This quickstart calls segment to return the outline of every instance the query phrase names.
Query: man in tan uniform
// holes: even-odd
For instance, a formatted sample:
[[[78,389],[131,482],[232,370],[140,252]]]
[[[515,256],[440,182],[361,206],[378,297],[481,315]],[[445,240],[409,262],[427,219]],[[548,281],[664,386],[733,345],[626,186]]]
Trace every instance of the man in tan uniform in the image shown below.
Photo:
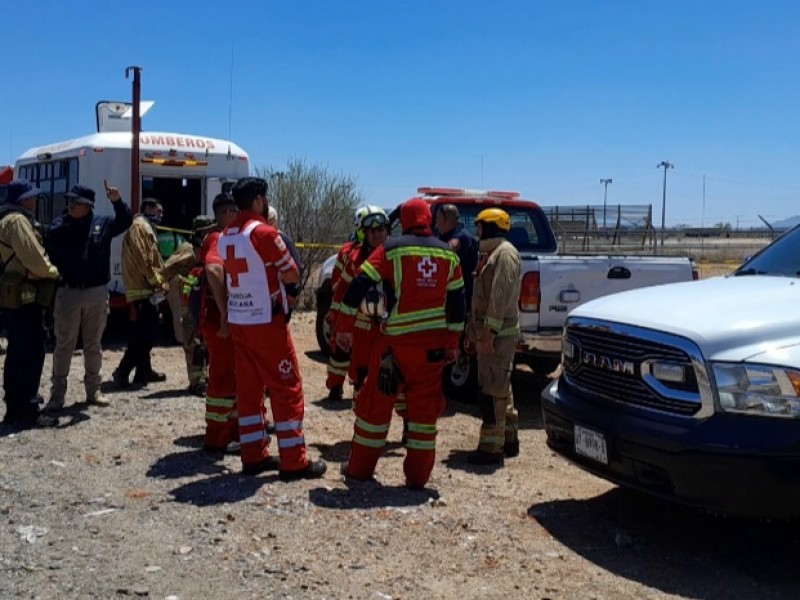
[[[519,452],[518,429],[518,414],[515,408],[511,388],[511,375],[517,343],[520,335],[518,301],[521,284],[520,258],[517,249],[503,237],[510,229],[510,216],[500,208],[489,208],[480,212],[476,218],[480,257],[476,270],[472,306],[467,331],[467,348],[477,352],[478,380],[481,392],[479,401],[482,417],[479,446],[467,459],[471,464],[503,466],[505,457],[517,456]]]
[[[2,424],[25,428],[55,426],[58,420],[40,413],[40,404],[44,402],[38,392],[45,358],[45,332],[43,326],[43,307],[51,303],[59,273],[47,257],[40,228],[34,217],[36,203],[41,191],[25,180],[14,180],[8,186],[6,203],[0,209],[0,301],[0,306],[5,312],[8,343],[3,373],[4,400],[7,406]]]
[[[148,383],[166,381],[166,375],[152,370],[150,354],[158,331],[158,305],[164,299],[169,287],[163,276],[163,261],[160,253],[155,229],[163,216],[163,207],[159,201],[152,198],[142,200],[142,212],[135,217],[123,240],[122,249],[122,263],[126,300],[131,306],[132,320],[127,349],[113,375],[114,382],[118,388],[128,388],[130,373],[135,370],[134,383],[144,385]]]

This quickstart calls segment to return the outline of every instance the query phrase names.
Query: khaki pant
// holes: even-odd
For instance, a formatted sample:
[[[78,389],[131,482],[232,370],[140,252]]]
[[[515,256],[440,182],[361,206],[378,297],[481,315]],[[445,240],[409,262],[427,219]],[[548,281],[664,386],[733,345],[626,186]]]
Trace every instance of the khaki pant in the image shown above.
[[[54,330],[56,338],[56,344],[53,356],[53,367],[51,397],[62,402],[65,396],[72,357],[77,343],[78,335],[82,335],[85,371],[84,382],[87,399],[93,398],[99,393],[101,384],[102,351],[101,342],[106,325],[108,312],[108,293],[106,285],[83,289],[59,288],[56,294],[54,310]]]
[[[503,452],[505,442],[518,442],[518,413],[515,407],[511,386],[511,376],[518,339],[518,335],[495,337],[495,352],[490,355],[478,355],[478,381],[481,392],[480,402],[483,419],[480,434],[479,449],[486,452],[495,453]]]
[[[166,298],[171,309],[174,334],[176,339],[183,347],[189,384],[193,385],[206,380],[206,365],[204,348],[200,347],[198,340],[199,334],[193,316],[183,302],[181,292],[183,281],[181,277],[177,276],[170,282],[170,288]]]

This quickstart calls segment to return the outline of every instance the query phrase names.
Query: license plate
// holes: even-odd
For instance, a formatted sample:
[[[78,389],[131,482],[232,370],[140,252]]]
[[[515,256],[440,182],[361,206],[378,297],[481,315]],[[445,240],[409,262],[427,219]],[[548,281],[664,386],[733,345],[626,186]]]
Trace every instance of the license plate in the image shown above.
[[[593,430],[577,425],[574,426],[574,441],[576,453],[606,465],[608,464],[608,460],[606,440],[604,435]]]

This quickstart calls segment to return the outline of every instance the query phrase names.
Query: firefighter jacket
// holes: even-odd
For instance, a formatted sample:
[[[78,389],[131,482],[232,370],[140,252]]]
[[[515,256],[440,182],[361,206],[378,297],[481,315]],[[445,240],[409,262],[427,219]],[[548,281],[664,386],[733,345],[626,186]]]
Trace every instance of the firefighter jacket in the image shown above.
[[[43,244],[43,238],[32,215],[23,209],[12,205],[7,205],[0,208],[0,260],[5,266],[5,273],[17,273],[29,279],[56,279],[59,275],[57,268],[51,263],[46,254]]]
[[[123,276],[126,298],[128,302],[149,298],[165,281],[163,272],[164,266],[154,228],[143,215],[138,215],[134,219],[132,224],[124,236],[122,246],[122,260]]]
[[[189,273],[197,264],[197,259],[196,250],[193,244],[187,241],[182,243],[165,262],[162,274],[164,280],[171,281],[177,276],[185,278]]]
[[[349,287],[341,304],[340,331],[346,333],[352,331],[359,305],[371,286],[382,281],[387,295],[388,316],[382,326],[382,334],[392,336],[423,332],[442,336],[443,345],[449,348],[457,347],[460,333],[463,329],[465,316],[464,285],[458,258],[449,245],[430,235],[419,235],[410,233],[388,239],[385,245],[375,250],[361,266],[354,281]]]
[[[513,245],[503,238],[492,238],[479,241],[480,258],[476,271],[473,299],[467,334],[470,341],[474,342],[481,338],[483,334],[487,330],[500,337],[520,334],[518,305],[521,283],[520,255]]]
[[[342,277],[349,262],[351,252],[356,248],[361,247],[357,241],[349,241],[342,246],[337,254],[331,277],[331,283],[333,298],[330,310],[333,314],[334,319],[339,310],[341,301],[348,286],[351,281],[346,281],[342,284]],[[337,288],[342,288],[337,301]]]

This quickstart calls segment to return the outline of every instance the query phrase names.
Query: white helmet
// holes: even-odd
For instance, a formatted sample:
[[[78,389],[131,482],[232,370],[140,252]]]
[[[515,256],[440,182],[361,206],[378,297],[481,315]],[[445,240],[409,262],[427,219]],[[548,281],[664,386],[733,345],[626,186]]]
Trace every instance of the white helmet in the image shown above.
[[[356,232],[357,239],[362,243],[364,239],[364,234],[362,230],[364,219],[369,216],[377,215],[381,215],[386,219],[386,212],[381,208],[374,205],[366,205],[361,207],[360,207],[355,211],[354,218],[354,228]]]

